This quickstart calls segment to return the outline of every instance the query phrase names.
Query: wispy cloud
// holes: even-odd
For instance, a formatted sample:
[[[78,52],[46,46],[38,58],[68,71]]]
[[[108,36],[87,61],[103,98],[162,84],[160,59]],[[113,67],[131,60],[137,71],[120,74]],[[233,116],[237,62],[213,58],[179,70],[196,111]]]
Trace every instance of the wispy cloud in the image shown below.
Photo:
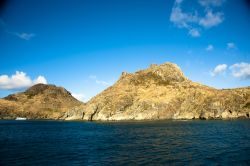
[[[189,11],[189,12],[183,10],[183,6],[182,5],[184,0],[175,0],[174,4],[172,8],[172,11],[170,15],[170,21],[179,28],[183,28],[188,30],[188,34],[193,37],[197,37],[201,36],[201,29],[203,28],[207,29],[218,25],[222,23],[224,19],[224,13],[222,12],[214,12],[213,8],[218,7],[219,7],[223,4],[224,0],[199,0],[200,7],[204,8],[204,14],[202,14],[198,12],[199,10],[194,9],[193,11]]]
[[[17,36],[22,39],[26,40],[30,40],[31,38],[35,37],[35,34],[33,33],[16,33],[16,37]]]
[[[47,81],[44,76],[39,76],[33,80],[25,73],[23,72],[16,71],[16,73],[15,74],[11,76],[5,75],[0,75],[0,89],[7,90],[16,90],[20,89],[27,88],[36,84],[40,83],[47,84]]]
[[[217,7],[222,5],[225,1],[226,0],[200,0],[198,1],[201,6],[208,7],[213,6],[217,6]]]
[[[93,75],[90,75],[89,78],[95,80],[97,79],[97,76]]]
[[[220,74],[224,73],[227,69],[227,65],[225,64],[220,64],[216,66],[210,74],[212,75],[210,76],[214,76],[213,77]]]
[[[99,84],[103,86],[110,86],[111,84],[111,83],[101,80],[98,79],[97,76],[93,75],[90,75],[89,78],[95,81],[96,84]]]
[[[227,44],[227,49],[236,49],[236,47],[235,43],[231,42],[230,42],[228,43]]]
[[[240,62],[242,63],[237,63],[230,66],[230,70],[232,71],[232,75],[237,78],[244,79],[250,79],[250,63]]]
[[[206,51],[213,51],[214,50],[214,46],[211,44],[210,44],[206,47]]]
[[[8,33],[19,38],[27,41],[31,39],[36,36],[34,33],[20,33],[16,32],[6,31]]]
[[[14,31],[10,31],[7,27],[7,25],[1,17],[0,19],[0,27],[2,27],[6,33],[17,37],[19,38],[27,41],[30,40],[36,36],[36,34],[32,33],[22,32],[22,33]]]

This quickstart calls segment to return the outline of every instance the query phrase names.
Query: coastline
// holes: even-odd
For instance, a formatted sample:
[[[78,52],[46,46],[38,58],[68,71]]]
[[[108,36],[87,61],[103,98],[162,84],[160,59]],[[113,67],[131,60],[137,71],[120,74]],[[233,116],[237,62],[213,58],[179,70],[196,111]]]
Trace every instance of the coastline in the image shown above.
[[[239,117],[237,118],[220,118],[202,119],[157,119],[159,120],[155,119],[133,120],[83,120],[74,120],[56,119],[31,119],[21,120],[17,120],[10,118],[12,119],[0,119],[0,121],[19,121],[23,122],[28,121],[49,121],[66,122],[85,122],[102,123],[118,123],[123,122],[121,123],[132,122],[162,122],[166,121],[173,122],[177,122],[184,121],[182,122],[189,121],[189,122],[194,121],[229,121],[246,120],[246,121],[250,120],[250,118],[243,117]]]

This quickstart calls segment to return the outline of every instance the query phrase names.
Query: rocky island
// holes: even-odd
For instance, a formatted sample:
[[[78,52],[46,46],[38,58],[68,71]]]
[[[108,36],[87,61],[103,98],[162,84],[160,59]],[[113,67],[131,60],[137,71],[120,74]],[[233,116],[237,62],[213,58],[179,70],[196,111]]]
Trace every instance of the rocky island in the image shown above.
[[[152,120],[175,119],[220,119],[243,118],[249,118],[250,110],[250,87],[242,88],[220,90],[193,82],[187,78],[176,64],[168,63],[160,65],[152,65],[147,69],[138,71],[134,73],[129,73],[123,72],[118,81],[113,85],[94,97],[88,103],[83,103],[74,99],[67,90],[50,85],[45,85],[39,84],[32,87],[24,92],[8,96],[0,100],[0,118],[13,118],[22,115],[32,119],[42,118],[49,119],[82,120],[86,120],[90,121],[97,120],[108,121],[131,120]]]
[[[82,103],[76,99],[65,89],[61,87],[57,87],[54,85],[37,84],[23,92],[19,93],[10,95],[0,100],[0,119],[14,119],[17,117],[24,117],[30,119],[62,119],[64,115],[67,111],[73,107],[81,105]]]

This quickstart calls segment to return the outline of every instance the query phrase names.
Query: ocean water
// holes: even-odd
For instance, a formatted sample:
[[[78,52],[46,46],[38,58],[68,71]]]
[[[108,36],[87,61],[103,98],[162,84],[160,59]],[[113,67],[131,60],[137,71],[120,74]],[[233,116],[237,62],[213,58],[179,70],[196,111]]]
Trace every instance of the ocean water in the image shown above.
[[[0,121],[0,165],[78,165],[219,165],[250,165],[250,120],[244,120],[220,121],[222,120],[206,121],[164,121],[104,123],[92,122],[75,122],[53,121],[6,121]]]

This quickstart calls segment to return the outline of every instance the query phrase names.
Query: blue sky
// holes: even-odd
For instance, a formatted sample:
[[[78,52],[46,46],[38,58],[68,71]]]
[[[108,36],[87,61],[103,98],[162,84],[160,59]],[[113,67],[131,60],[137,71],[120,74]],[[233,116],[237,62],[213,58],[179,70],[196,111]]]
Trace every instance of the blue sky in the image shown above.
[[[133,72],[147,67],[153,63],[160,64],[166,62],[172,62],[178,64],[189,79],[204,84],[218,88],[229,88],[250,86],[250,7],[246,0],[199,0],[195,1],[181,0],[74,0],[8,0],[0,10],[0,97],[22,90],[39,82],[53,84],[64,87],[78,97],[85,101],[92,97],[114,83],[119,77],[122,71]]]

